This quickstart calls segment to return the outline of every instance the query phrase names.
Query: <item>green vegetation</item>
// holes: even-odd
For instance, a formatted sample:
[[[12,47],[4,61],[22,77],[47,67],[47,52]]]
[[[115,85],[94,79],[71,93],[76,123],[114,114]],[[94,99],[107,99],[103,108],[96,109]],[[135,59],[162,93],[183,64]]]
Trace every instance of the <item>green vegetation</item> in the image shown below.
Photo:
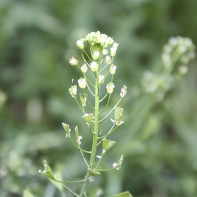
[[[91,183],[91,196],[112,196],[127,190],[135,197],[161,197],[165,196],[182,197],[197,197],[196,181],[197,177],[196,131],[197,125],[196,86],[197,82],[196,73],[197,75],[196,59],[189,65],[183,60],[178,59],[173,55],[178,53],[174,47],[170,57],[173,61],[173,66],[164,67],[169,63],[164,52],[169,52],[169,47],[163,47],[172,36],[174,38],[168,42],[172,44],[174,39],[190,38],[197,46],[196,30],[197,20],[195,16],[197,3],[193,1],[181,0],[147,0],[101,1],[51,0],[0,0],[0,151],[0,197],[6,197],[31,196],[42,197],[63,197],[65,191],[61,183],[54,184],[50,182],[37,171],[42,168],[42,160],[47,160],[57,180],[74,180],[83,179],[86,172],[86,165],[78,152],[65,136],[64,130],[61,125],[62,121],[68,123],[73,131],[76,124],[79,128],[79,132],[88,130],[81,116],[68,90],[74,84],[70,83],[74,77],[74,83],[80,78],[81,73],[69,65],[69,58],[73,56],[79,59],[80,54],[76,49],[75,41],[93,31],[99,31],[113,37],[116,42],[120,43],[114,63],[118,66],[114,79],[115,88],[109,104],[109,109],[115,105],[119,96],[119,91],[125,83],[128,93],[121,105],[124,110],[123,119],[125,123],[118,128],[117,132],[113,133],[109,140],[117,141],[106,158],[102,160],[101,165],[105,167],[110,166],[124,154],[124,160],[119,171],[111,171],[104,173]],[[92,139],[88,132],[83,132],[83,144],[88,145],[83,148],[85,149],[91,145]],[[110,124],[103,122],[101,128],[109,128]],[[70,187],[74,190],[82,183],[76,183],[74,187],[72,183]],[[193,52],[193,44],[186,51]],[[178,41],[185,43],[191,42],[183,39]],[[126,192],[118,195],[120,196],[130,195]],[[173,75],[175,80],[171,81],[170,75]]]

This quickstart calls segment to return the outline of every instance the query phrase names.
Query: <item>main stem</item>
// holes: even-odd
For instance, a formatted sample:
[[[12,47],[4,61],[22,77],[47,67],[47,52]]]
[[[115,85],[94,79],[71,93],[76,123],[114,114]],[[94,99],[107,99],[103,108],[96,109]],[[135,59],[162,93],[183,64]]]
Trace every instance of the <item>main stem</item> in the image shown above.
[[[93,171],[94,166],[94,162],[96,157],[97,144],[98,138],[98,127],[99,111],[99,87],[98,74],[98,70],[95,74],[95,109],[94,120],[94,124],[93,141],[91,154],[90,161],[90,167]],[[86,180],[82,187],[79,197],[83,197],[84,193],[85,192],[89,182],[90,173],[89,175],[89,168],[87,171],[86,178],[85,178]]]

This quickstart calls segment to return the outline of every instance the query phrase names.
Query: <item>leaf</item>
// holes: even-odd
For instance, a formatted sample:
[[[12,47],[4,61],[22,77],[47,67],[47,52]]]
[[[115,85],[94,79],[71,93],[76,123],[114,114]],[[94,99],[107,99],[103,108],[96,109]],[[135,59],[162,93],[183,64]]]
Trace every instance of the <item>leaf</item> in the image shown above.
[[[118,193],[120,194],[113,195],[113,197],[132,197],[134,196],[129,193],[131,192],[125,191],[127,192]]]

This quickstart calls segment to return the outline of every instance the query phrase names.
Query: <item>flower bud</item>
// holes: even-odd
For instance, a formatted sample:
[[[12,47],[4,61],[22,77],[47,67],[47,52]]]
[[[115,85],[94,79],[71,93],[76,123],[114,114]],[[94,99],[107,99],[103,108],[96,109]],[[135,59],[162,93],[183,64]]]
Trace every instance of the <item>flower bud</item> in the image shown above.
[[[72,97],[75,98],[76,98],[77,92],[77,86],[75,84],[73,87],[72,85],[70,89],[69,87],[69,91]]]
[[[117,48],[113,47],[109,50],[111,51],[111,55],[113,58],[116,54],[116,52]]]
[[[89,113],[85,113],[82,117],[86,122],[89,126],[91,125],[93,117],[93,114],[91,113],[87,114]]]
[[[88,69],[88,68],[86,64],[83,64],[81,67],[81,71],[84,73],[86,73]]]
[[[120,97],[123,97],[121,98],[125,97],[126,93],[127,95],[127,86],[125,84],[121,90]]]
[[[84,49],[84,43],[82,39],[81,39],[76,42],[76,43],[79,49]]]
[[[105,63],[109,65],[111,63],[111,59],[110,56],[106,56],[105,61]]]
[[[110,74],[113,75],[115,74],[117,68],[113,63],[110,68]]]
[[[99,75],[99,84],[102,84],[104,81],[104,75]]]
[[[98,60],[100,56],[100,52],[98,51],[94,51],[93,56],[92,54],[93,60]]]
[[[87,82],[86,84],[86,79],[84,78],[80,78],[78,81],[79,87],[83,89],[84,88],[86,88]]]
[[[98,70],[98,63],[94,61],[90,64],[90,66],[92,71],[95,72]]]
[[[107,49],[103,49],[102,53],[104,54],[102,55],[107,55],[108,54],[108,50]]]
[[[106,87],[108,93],[111,94],[113,93],[113,90],[115,86],[113,83],[114,82],[109,82]]]
[[[76,66],[78,64],[78,60],[73,57],[69,60],[69,62],[72,66]]]

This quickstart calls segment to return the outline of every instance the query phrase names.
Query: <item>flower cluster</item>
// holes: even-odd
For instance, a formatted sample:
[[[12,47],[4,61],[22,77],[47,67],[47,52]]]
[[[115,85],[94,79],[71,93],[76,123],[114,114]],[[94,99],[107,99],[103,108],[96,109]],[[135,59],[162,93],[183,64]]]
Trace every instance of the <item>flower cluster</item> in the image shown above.
[[[164,66],[163,68],[163,72],[159,73],[154,73],[150,71],[144,71],[142,81],[143,90],[149,94],[156,94],[157,101],[158,100],[162,100],[168,90],[170,90],[173,86],[175,82],[179,80],[182,76],[188,72],[188,64],[195,56],[195,48],[190,38],[185,38],[178,36],[180,37],[173,37],[169,39],[168,44],[164,45],[162,57],[162,61]]]
[[[179,37],[171,37],[166,45],[165,44],[163,50],[162,59],[163,63],[166,68],[171,68],[176,63],[179,65],[177,66],[183,65],[187,65],[195,56],[195,47],[193,44],[191,39],[189,38],[184,38],[179,36]]]

